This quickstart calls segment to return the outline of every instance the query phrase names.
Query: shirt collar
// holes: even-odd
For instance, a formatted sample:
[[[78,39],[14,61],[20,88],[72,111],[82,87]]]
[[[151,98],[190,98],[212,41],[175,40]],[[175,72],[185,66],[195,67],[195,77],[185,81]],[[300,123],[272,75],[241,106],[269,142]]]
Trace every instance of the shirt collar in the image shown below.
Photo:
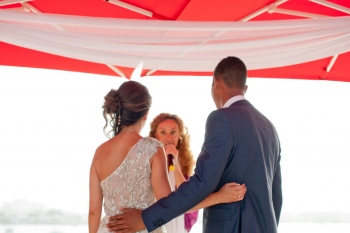
[[[246,98],[242,95],[239,95],[235,96],[231,98],[226,102],[222,108],[226,108],[233,104],[235,102],[240,100],[244,100]]]

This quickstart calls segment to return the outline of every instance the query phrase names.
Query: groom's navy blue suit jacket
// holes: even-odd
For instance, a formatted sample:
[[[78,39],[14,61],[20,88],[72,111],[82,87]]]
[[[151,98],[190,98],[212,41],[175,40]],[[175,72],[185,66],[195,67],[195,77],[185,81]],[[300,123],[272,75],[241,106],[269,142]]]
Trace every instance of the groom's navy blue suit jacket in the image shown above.
[[[273,124],[246,100],[241,100],[234,103],[229,107],[214,111],[208,116],[204,143],[196,164],[195,173],[190,179],[182,184],[178,189],[167,197],[163,198],[148,208],[142,211],[142,217],[148,231],[152,231],[179,215],[185,212],[200,202],[213,192],[217,191],[224,185],[229,182],[245,183],[247,187],[247,193],[242,201],[225,204],[219,204],[204,209],[203,215],[203,233],[234,233],[238,232],[251,233],[276,233],[281,211],[282,203],[281,173],[280,164],[280,145],[278,135]]]

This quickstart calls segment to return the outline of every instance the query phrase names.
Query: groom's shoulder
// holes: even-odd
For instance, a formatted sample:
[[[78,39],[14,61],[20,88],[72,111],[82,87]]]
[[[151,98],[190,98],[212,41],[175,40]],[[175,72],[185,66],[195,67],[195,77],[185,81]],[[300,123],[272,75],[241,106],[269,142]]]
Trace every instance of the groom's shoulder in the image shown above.
[[[227,116],[225,116],[224,109],[222,108],[220,109],[214,110],[209,114],[207,118],[207,122],[219,121],[220,122],[226,122],[227,120]]]
[[[208,118],[208,119],[211,118],[220,117],[222,115],[221,111],[223,110],[221,109],[216,109],[218,110],[214,110],[209,113]]]

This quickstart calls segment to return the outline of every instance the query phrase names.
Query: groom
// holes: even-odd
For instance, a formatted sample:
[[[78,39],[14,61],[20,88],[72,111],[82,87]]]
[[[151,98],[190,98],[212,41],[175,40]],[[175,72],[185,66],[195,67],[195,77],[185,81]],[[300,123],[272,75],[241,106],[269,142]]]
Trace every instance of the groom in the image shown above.
[[[243,201],[216,205],[204,209],[203,224],[203,233],[236,233],[240,232],[249,233],[276,233],[281,211],[282,203],[280,156],[280,145],[277,133],[272,123],[246,100],[244,96],[247,89],[246,82],[247,71],[244,63],[238,57],[228,57],[220,61],[215,69],[212,86],[212,97],[218,110],[214,111],[208,116],[204,143],[196,164],[195,173],[188,181],[183,183],[178,189],[167,197],[161,199],[151,206],[144,210],[128,209],[123,210],[124,214],[111,217],[110,222],[107,226],[110,231],[123,232],[134,232],[146,228],[150,232],[190,209],[207,197],[210,193],[218,191],[223,185],[229,182],[245,183],[247,187],[247,192]]]

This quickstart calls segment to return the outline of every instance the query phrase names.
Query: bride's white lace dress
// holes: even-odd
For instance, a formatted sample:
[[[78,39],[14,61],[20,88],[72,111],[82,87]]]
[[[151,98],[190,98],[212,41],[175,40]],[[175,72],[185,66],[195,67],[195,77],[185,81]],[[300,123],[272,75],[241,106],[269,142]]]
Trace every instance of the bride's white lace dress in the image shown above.
[[[120,209],[123,207],[130,208],[144,209],[153,204],[156,200],[154,192],[151,183],[151,169],[149,161],[152,156],[156,153],[159,147],[163,146],[163,144],[154,138],[146,137],[139,140],[131,149],[119,167],[110,175],[100,183],[103,193],[105,217],[102,219],[99,227],[97,233],[109,233],[107,228],[105,226],[108,221],[108,217],[116,215],[121,213]],[[157,233],[166,233],[165,227],[163,226],[152,232]],[[142,233],[147,232],[147,230],[143,230]]]

